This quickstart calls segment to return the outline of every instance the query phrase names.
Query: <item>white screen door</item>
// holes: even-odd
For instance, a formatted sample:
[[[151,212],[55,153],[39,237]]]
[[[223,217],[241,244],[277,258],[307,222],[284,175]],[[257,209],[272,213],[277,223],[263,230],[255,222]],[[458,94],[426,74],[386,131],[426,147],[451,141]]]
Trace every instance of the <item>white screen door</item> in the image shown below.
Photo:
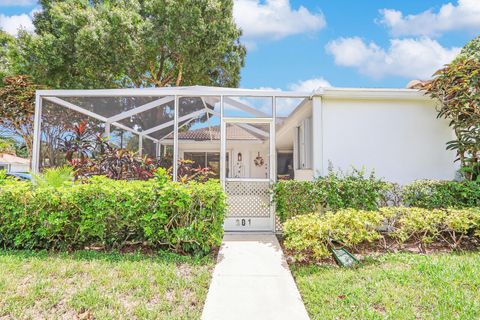
[[[222,141],[224,149],[230,155],[228,159],[229,163],[224,173],[223,181],[227,198],[228,210],[225,222],[225,231],[274,231],[274,213],[271,204],[271,194],[270,189],[274,181],[275,152],[274,135],[274,125],[272,119],[254,119],[224,118],[222,122],[222,130],[225,137]]]

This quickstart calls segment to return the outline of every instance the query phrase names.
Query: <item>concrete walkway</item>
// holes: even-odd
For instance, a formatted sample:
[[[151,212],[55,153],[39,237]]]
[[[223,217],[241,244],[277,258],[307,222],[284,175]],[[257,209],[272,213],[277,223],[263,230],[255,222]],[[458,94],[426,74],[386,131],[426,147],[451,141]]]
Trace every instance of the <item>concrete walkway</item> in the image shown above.
[[[280,245],[274,235],[258,235],[247,234],[243,235],[225,235],[211,283],[202,316],[202,320],[232,320],[236,319],[247,320],[260,319],[264,320],[271,319],[279,320],[283,319],[296,320],[309,319],[296,285],[283,255]]]

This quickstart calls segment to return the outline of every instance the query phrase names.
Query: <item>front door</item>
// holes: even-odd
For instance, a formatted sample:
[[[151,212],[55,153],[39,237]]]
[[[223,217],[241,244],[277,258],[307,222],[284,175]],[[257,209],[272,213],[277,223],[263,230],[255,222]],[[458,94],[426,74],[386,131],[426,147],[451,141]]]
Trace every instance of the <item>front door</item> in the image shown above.
[[[222,124],[222,130],[225,137],[222,141],[224,149],[229,152],[229,164],[224,166],[227,170],[224,174],[223,181],[227,197],[228,211],[225,222],[225,231],[274,231],[274,213],[271,203],[271,187],[274,182],[275,151],[274,138],[274,125],[272,119],[223,119]]]

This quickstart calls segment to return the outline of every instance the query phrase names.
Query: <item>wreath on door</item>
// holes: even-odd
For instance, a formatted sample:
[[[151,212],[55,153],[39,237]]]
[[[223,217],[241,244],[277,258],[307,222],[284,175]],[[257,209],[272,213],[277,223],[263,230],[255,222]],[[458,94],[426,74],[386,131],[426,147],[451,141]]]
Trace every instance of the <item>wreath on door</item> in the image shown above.
[[[263,166],[265,162],[263,158],[263,156],[262,158],[259,151],[258,154],[256,158],[255,157],[254,162],[255,166],[259,167]]]

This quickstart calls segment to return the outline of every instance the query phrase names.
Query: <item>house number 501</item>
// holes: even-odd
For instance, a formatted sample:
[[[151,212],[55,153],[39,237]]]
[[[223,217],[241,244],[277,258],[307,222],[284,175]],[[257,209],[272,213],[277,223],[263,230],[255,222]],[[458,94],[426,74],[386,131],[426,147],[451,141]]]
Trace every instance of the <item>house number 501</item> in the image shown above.
[[[237,219],[236,221],[236,225],[238,226],[242,225],[240,226],[251,226],[251,219]]]

